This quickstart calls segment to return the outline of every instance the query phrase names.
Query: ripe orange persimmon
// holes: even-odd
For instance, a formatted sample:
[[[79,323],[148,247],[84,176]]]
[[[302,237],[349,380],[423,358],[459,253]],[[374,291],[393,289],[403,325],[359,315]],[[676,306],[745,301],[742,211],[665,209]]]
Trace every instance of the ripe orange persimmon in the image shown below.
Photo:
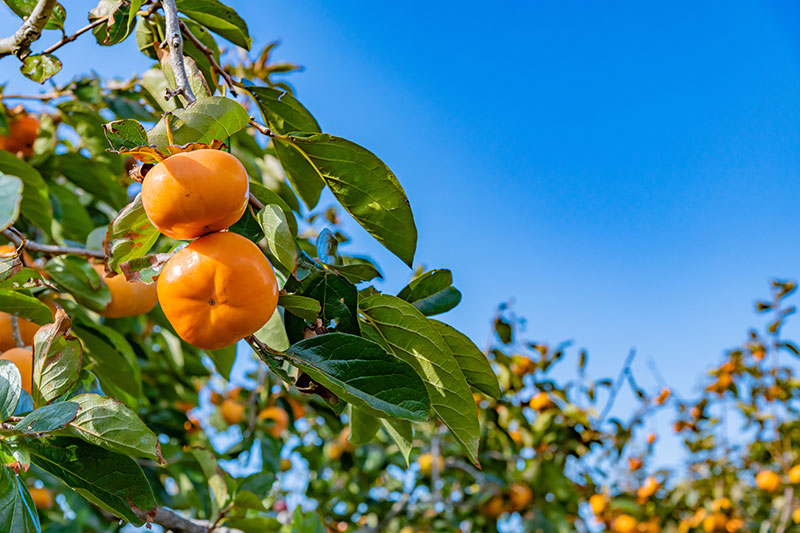
[[[522,483],[514,483],[509,488],[509,497],[511,510],[516,511],[520,511],[526,508],[533,498],[533,493],[530,487]]]
[[[538,411],[542,411],[552,406],[553,403],[549,396],[546,392],[539,392],[531,398],[529,402],[529,406],[534,410]]]
[[[600,494],[593,494],[589,499],[589,503],[591,508],[593,512],[596,516],[600,516],[605,510],[607,504],[605,495]]]
[[[26,114],[10,120],[8,125],[9,129],[9,137],[0,136],[0,150],[4,150],[19,156],[30,157],[33,153],[33,145],[38,135],[39,127],[39,121],[34,117]]]
[[[15,347],[5,351],[0,356],[0,360],[6,360],[12,362],[18,369],[21,375],[22,387],[26,392],[31,393],[32,379],[32,372],[33,354],[29,349]]]
[[[243,420],[245,406],[235,400],[225,399],[221,405],[221,415],[226,422],[231,425],[238,424]]]
[[[506,507],[504,502],[501,496],[495,495],[490,498],[483,506],[483,514],[488,517],[495,519],[499,517],[506,511]]]
[[[272,406],[274,407],[268,407],[259,412],[258,418],[261,420],[271,420],[275,423],[270,427],[269,431],[274,437],[279,438],[283,431],[287,429],[289,425],[289,417],[286,411],[278,407]]]
[[[117,318],[140,315],[148,312],[154,308],[157,302],[156,288],[154,283],[148,284],[137,281],[127,281],[123,274],[112,277],[104,277],[104,265],[97,264],[92,266],[110,291],[111,300],[104,310],[100,315],[110,318]]]
[[[636,531],[638,524],[637,520],[629,515],[623,514],[614,519],[611,527],[612,531],[616,533],[632,533]]]
[[[150,222],[165,235],[175,239],[191,239],[213,232],[225,229],[235,223],[245,211],[249,195],[249,185],[245,169],[236,157],[220,150],[204,149],[173,155],[158,164],[147,173],[142,188],[142,203]]]
[[[4,313],[0,313],[0,351],[7,351],[17,346],[12,333],[11,320],[11,315]],[[40,326],[34,323],[24,319],[18,318],[18,324],[22,340],[25,346],[31,346],[33,342],[33,338]]]
[[[800,483],[800,465],[795,465],[790,468],[788,475],[788,479],[791,484],[796,484]]]
[[[779,476],[774,472],[767,470],[762,470],[756,476],[756,484],[759,489],[769,492],[775,492],[780,487],[781,481]]]
[[[278,290],[275,276],[271,266],[259,248],[245,237],[229,232],[218,232],[199,238],[182,249],[166,263],[157,282],[158,298],[164,313],[180,337],[190,344],[203,349],[217,349],[225,347],[256,331],[267,322],[277,306]]]
[[[37,509],[50,509],[53,505],[53,497],[50,491],[45,488],[40,488],[32,487],[28,490]]]

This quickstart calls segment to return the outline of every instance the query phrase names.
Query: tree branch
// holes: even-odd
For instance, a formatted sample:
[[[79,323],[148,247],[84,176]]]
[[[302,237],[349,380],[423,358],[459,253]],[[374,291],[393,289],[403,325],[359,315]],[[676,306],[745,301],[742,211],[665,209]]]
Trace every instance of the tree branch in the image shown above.
[[[256,121],[254,117],[250,117],[250,121],[249,124],[262,134],[266,136],[271,138],[276,136],[273,131],[261,124]]]
[[[38,39],[56,4],[56,0],[39,0],[29,16],[22,24],[18,30],[11,36],[0,39],[0,58],[9,55],[15,55],[22,60],[30,53],[30,45]]]
[[[73,254],[86,257],[101,258],[105,258],[105,252],[97,250],[90,250],[81,248],[63,247],[48,244],[44,244],[28,240],[19,232],[12,228],[2,231],[2,235],[15,244],[18,248],[21,247],[33,252],[39,252],[50,255],[58,255]]]
[[[208,521],[187,519],[172,511],[159,506],[154,517],[148,516],[143,510],[134,509],[135,514],[145,521],[157,524],[163,527],[165,531],[176,533],[207,533],[211,531],[215,533],[242,533],[241,530],[224,527],[216,527]],[[111,519],[118,521],[118,519],[111,514]],[[102,512],[105,515],[110,513]]]
[[[214,57],[213,51],[206,46],[198,39],[192,33],[188,27],[184,22],[179,20],[180,29],[184,34],[207,58],[213,70],[217,71],[222,77],[229,88],[232,95],[236,96],[235,88],[235,83],[230,74],[221,67]]]
[[[625,377],[630,371],[630,367],[636,354],[636,351],[632,349],[629,353],[620,372],[616,382],[614,384],[606,404],[598,421],[598,427],[600,426],[608,415],[615,401],[617,395],[622,386],[622,383]]]
[[[19,318],[13,315],[10,315],[10,323],[12,332],[12,336],[15,342],[16,346],[20,348],[26,346],[21,336],[19,325]]]
[[[90,24],[78,30],[74,34],[65,37],[48,48],[41,53],[51,53],[66,44],[75,40],[79,36],[87,31],[91,30],[95,27],[109,22],[105,17],[96,20]]]
[[[168,44],[170,51],[170,59],[176,83],[175,91],[167,90],[168,97],[182,94],[186,100],[187,104],[193,103],[196,98],[190,86],[184,64],[183,47],[183,41],[179,24],[177,8],[174,0],[162,0],[162,6],[165,14],[166,32],[166,41],[161,46]]]

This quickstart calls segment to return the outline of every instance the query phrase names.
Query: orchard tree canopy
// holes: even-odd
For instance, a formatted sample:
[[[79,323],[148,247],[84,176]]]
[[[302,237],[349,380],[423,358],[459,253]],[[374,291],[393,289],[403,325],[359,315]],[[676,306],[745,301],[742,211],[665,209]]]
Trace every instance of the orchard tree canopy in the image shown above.
[[[786,531],[800,521],[797,399],[800,385],[778,354],[800,355],[800,347],[780,336],[795,283],[776,279],[757,311],[771,314],[765,333],[751,332],[745,344],[729,352],[697,398],[677,398],[668,386],[648,392],[634,378],[629,359],[616,380],[589,377],[587,352],[524,338],[522,322],[506,304],[499,308],[486,350],[439,318],[462,300],[449,269],[415,267],[417,231],[411,206],[398,178],[378,156],[355,142],[325,131],[284,77],[299,67],[272,61],[273,44],[253,51],[251,29],[235,10],[217,0],[100,0],[81,29],[68,35],[64,23],[85,16],[54,0],[3,0],[19,20],[19,31],[0,39],[0,63],[50,88],[37,94],[0,93],[0,451],[0,532],[127,531],[142,525],[177,532],[412,532],[549,531],[683,532]],[[62,68],[59,51],[80,37],[110,47],[129,39],[153,62],[150,69],[130,79],[105,79],[102,72],[58,84],[52,79]],[[409,269],[410,282],[395,295],[379,291],[380,266],[356,252],[340,225],[341,208]],[[657,470],[652,455],[658,432],[643,434],[647,420],[672,407],[689,457],[686,471]],[[624,420],[612,407],[622,387],[631,388],[639,402]],[[236,358],[253,362],[244,388],[229,383]],[[553,369],[574,358],[576,378],[556,379]],[[325,189],[339,206],[320,201]]]

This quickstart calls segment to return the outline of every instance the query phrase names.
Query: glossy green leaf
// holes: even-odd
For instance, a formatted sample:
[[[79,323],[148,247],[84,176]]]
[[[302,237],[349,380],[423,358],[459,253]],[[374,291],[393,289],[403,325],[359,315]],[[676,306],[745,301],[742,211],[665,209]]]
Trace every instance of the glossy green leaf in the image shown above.
[[[320,314],[321,308],[320,303],[315,299],[293,294],[279,295],[278,305],[283,307],[289,312],[309,322],[314,323]]]
[[[132,119],[123,119],[110,122],[103,125],[103,131],[112,149],[118,151],[121,149],[130,149],[149,144],[146,131],[142,125],[137,121]]]
[[[336,331],[345,333],[360,334],[359,326],[357,318],[358,300],[355,286],[344,278],[330,272],[319,270],[315,270],[304,279],[297,290],[296,294],[314,299],[321,303],[321,317],[326,327],[333,321]]]
[[[429,319],[449,347],[470,385],[484,393],[496,399],[500,398],[501,392],[497,377],[492,368],[485,354],[465,335],[454,328],[442,322],[433,319]]]
[[[135,525],[140,525],[144,522],[131,510],[132,505],[145,512],[154,510],[156,505],[152,490],[141,468],[132,458],[71,438],[46,439],[26,439],[31,451],[31,458],[34,464],[60,479],[79,494],[97,506]]]
[[[62,67],[61,61],[55,56],[51,54],[31,54],[24,59],[20,68],[20,72],[26,77],[38,83],[43,83],[52,77],[60,71]]]
[[[0,531],[18,533],[39,533],[41,528],[35,505],[25,484],[11,469],[0,465]]]
[[[180,12],[236,45],[249,50],[251,46],[251,40],[246,22],[240,17],[234,9],[216,0],[177,0],[176,4]]]
[[[159,231],[151,224],[144,210],[140,193],[133,201],[120,211],[117,217],[109,224],[104,245],[104,249],[108,258],[108,266],[112,269],[118,271],[121,263],[145,256],[155,243],[160,235]]]
[[[424,384],[410,366],[389,354],[380,346],[361,337],[339,333],[328,333],[300,341],[286,351],[289,361],[340,398],[375,416],[385,416],[413,420],[424,420],[428,418],[430,408]]]
[[[22,388],[20,373],[15,364],[9,361],[0,360],[0,420],[5,420],[12,416],[16,409],[20,396]]]
[[[326,134],[291,135],[291,143],[302,151],[317,170],[339,202],[354,218],[362,226],[389,250],[411,267],[416,249],[417,232],[409,202],[398,180],[389,168],[374,154],[353,142]]]
[[[174,144],[181,145],[193,142],[197,142],[209,144],[214,140],[225,140],[229,137],[249,124],[250,117],[248,113],[239,103],[232,99],[219,96],[199,99],[188,108],[174,110],[166,115],[148,132],[148,143],[162,148],[170,144],[167,135],[167,120],[173,135]]]
[[[294,132],[308,132],[317,133],[321,132],[319,125],[311,113],[289,92],[272,87],[265,87],[250,85],[244,88],[253,98],[261,111],[265,123],[275,134],[282,135]]]
[[[430,316],[447,312],[457,306],[461,299],[461,294],[452,284],[452,275],[449,269],[438,269],[426,272],[413,280],[398,293],[398,297],[409,302],[426,316]]]
[[[0,173],[20,178],[23,183],[23,193],[20,209],[21,216],[40,228],[49,235],[52,218],[52,209],[49,199],[47,186],[43,178],[35,168],[8,152],[0,151]]]
[[[319,172],[302,150],[290,141],[279,138],[273,138],[273,147],[283,169],[293,189],[310,210],[316,207],[325,184]]]
[[[52,319],[52,312],[48,307],[36,298],[19,292],[14,290],[0,290],[0,311],[41,324],[49,323]]]
[[[156,436],[139,418],[132,410],[116,400],[98,395],[89,393],[76,396],[69,400],[79,404],[81,408],[75,420],[69,424],[69,429],[72,434],[94,444],[115,452],[138,457],[144,457],[160,462],[161,458],[160,448]]]
[[[338,273],[353,283],[359,283],[372,280],[377,278],[381,280],[382,276],[380,270],[373,264],[367,260],[357,258],[339,257],[345,264],[339,264],[331,267],[331,269]]]
[[[415,307],[401,299],[390,295],[376,294],[362,299],[358,305],[367,322],[362,325],[364,336],[387,347],[399,358],[411,365],[426,385],[432,407],[467,452],[471,460],[477,464],[478,441],[480,431],[475,403],[465,377],[449,347],[437,330]]]
[[[70,401],[65,401],[51,404],[35,409],[16,424],[13,429],[29,434],[46,433],[58,430],[63,428],[75,418],[79,408],[78,404]]]
[[[0,174],[0,231],[5,230],[16,221],[19,215],[23,189],[23,183],[18,177]]]
[[[43,326],[36,333],[33,340],[34,356],[32,375],[32,395],[35,405],[39,406],[51,402],[69,390],[78,380],[82,366],[82,349],[80,341],[66,334],[72,324],[64,311],[57,311],[53,323]]]
[[[95,27],[92,31],[98,44],[106,46],[117,44],[125,40],[133,30],[135,23],[135,15],[145,0],[100,0],[97,6],[89,12],[89,21],[93,22],[99,19],[106,19],[107,22]]]
[[[296,245],[286,218],[282,209],[277,204],[268,204],[258,212],[257,217],[265,236],[268,253],[271,263],[280,265],[287,275],[294,271],[297,258]]]
[[[368,413],[354,405],[350,405],[349,417],[350,419],[350,433],[347,440],[354,446],[360,446],[371,442],[375,436],[380,426],[380,418]]]
[[[78,303],[96,312],[102,312],[111,300],[111,295],[108,288],[99,275],[85,259],[74,255],[68,255],[51,258],[46,265],[45,269],[55,284],[72,295]]]
[[[29,16],[37,4],[37,0],[3,0],[6,5],[20,18],[25,19]],[[54,7],[43,29],[48,30],[63,30],[63,26],[66,18],[66,12],[63,6],[57,2]]]

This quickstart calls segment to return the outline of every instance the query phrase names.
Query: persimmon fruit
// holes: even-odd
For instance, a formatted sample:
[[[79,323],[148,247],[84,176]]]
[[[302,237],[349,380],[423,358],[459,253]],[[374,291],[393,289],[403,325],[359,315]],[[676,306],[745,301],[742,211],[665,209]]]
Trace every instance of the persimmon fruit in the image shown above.
[[[268,407],[259,412],[258,416],[259,420],[271,420],[275,423],[270,427],[269,431],[274,437],[279,438],[283,431],[287,429],[289,425],[289,417],[286,411],[278,407],[272,406],[273,407]]]
[[[769,492],[775,492],[780,487],[781,483],[779,475],[774,472],[767,470],[762,470],[756,476],[756,484],[759,489]]]
[[[151,223],[165,235],[175,239],[193,239],[203,235],[228,228],[242,216],[247,206],[249,195],[249,185],[245,168],[236,157],[224,151],[209,149],[202,149],[172,155],[152,168],[145,177],[141,191],[143,207]]]
[[[107,286],[111,295],[111,300],[100,314],[108,318],[117,318],[140,315],[148,312],[154,308],[157,302],[157,293],[155,284],[147,284],[137,281],[127,281],[123,275],[118,275],[111,277],[105,277],[103,264],[94,264],[93,268]]]
[[[38,509],[48,509],[52,507],[54,502],[52,494],[48,489],[42,488],[30,487],[29,491],[35,507]]]
[[[277,307],[278,291],[277,281],[271,266],[259,248],[244,236],[228,232],[218,232],[197,239],[179,251],[165,264],[157,283],[158,299],[165,315],[180,337],[190,344],[202,349],[219,349],[230,345],[255,332],[267,322]]]
[[[32,385],[32,371],[33,355],[30,349],[14,347],[3,352],[0,356],[0,360],[4,360],[12,362],[20,372],[23,391],[24,390],[30,394]]]
[[[25,157],[30,157],[33,153],[33,146],[39,131],[39,122],[35,117],[25,114],[11,119],[8,124],[9,132],[8,136],[0,136],[0,150],[4,150],[13,154]]]
[[[243,420],[245,408],[243,404],[231,399],[225,399],[220,408],[222,417],[228,424],[233,425],[239,424]]]

